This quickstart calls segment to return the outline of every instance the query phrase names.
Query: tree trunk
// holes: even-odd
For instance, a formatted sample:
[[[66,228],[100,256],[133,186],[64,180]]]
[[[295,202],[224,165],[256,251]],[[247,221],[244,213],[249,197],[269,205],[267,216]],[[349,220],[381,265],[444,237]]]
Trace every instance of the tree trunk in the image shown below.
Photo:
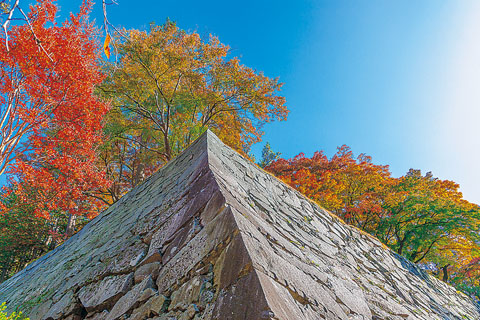
[[[171,159],[171,150],[169,141],[168,136],[168,132],[167,130],[165,134],[164,132],[164,145],[165,151],[166,161],[170,161]]]
[[[449,264],[446,265],[442,267],[443,275],[442,279],[444,282],[448,282],[448,267],[451,265]]]
[[[1,283],[5,280],[7,269],[7,267],[4,267],[2,270],[1,274],[0,275],[0,283]]]
[[[402,255],[403,248],[405,243],[405,238],[399,242],[400,244],[400,245],[398,249],[398,254]]]
[[[135,172],[134,173],[132,186],[134,187],[143,181],[145,177],[145,165],[142,158],[143,153],[144,155],[145,149],[144,145],[146,142],[143,137],[143,135],[140,135],[139,139],[140,141],[139,146],[140,144],[140,148],[135,160],[136,164],[135,162],[134,168]]]
[[[46,243],[46,245],[48,248],[48,250],[53,250],[56,246],[56,239],[51,235],[49,235],[49,237]],[[58,218],[54,218],[56,219],[53,219],[54,223],[52,230],[53,232],[57,232],[57,228]]]
[[[67,238],[71,237],[74,234],[75,230],[76,220],[76,216],[70,213],[69,216],[66,230],[66,234]]]

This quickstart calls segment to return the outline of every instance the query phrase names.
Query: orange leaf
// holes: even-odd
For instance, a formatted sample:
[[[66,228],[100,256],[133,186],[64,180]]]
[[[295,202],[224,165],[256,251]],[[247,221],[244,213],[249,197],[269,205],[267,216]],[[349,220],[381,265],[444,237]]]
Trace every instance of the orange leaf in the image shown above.
[[[104,48],[104,52],[107,57],[108,60],[110,57],[110,49],[109,45],[111,40],[111,38],[109,34],[107,34],[105,40],[103,47]]]

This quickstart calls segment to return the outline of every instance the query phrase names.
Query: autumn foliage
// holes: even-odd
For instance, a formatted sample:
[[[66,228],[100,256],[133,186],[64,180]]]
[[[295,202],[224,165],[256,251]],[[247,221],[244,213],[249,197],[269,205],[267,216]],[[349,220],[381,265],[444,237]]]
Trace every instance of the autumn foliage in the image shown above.
[[[108,184],[101,171],[95,166],[96,160],[95,150],[101,141],[102,119],[108,107],[93,96],[94,86],[100,83],[104,78],[97,65],[98,51],[95,29],[87,19],[92,2],[85,2],[77,15],[73,15],[61,25],[55,21],[56,7],[52,1],[44,0],[32,7],[29,15],[34,34],[28,24],[13,26],[9,32],[9,50],[0,40],[0,101],[2,108],[11,111],[4,116],[12,123],[13,131],[17,133],[17,147],[14,151],[15,158],[9,170],[15,188],[11,188],[19,195],[22,203],[35,204],[34,214],[48,217],[50,212],[55,210],[73,214],[95,214],[97,207],[88,197],[88,193]],[[41,48],[36,38],[41,40]]]
[[[73,14],[61,24],[56,21],[56,4],[51,0],[40,0],[30,8],[28,23],[13,25],[8,31],[8,42],[0,37],[0,127],[2,131],[0,146],[0,169],[6,169],[8,184],[1,189],[0,214],[0,252],[1,278],[7,277],[8,273],[23,267],[29,260],[54,247],[59,234],[71,234],[77,217],[91,217],[97,214],[103,203],[89,195],[99,189],[109,186],[104,171],[98,164],[96,151],[103,138],[103,117],[108,110],[107,105],[94,96],[94,88],[105,78],[98,65],[99,51],[96,28],[87,20],[92,1],[85,1],[77,14]]]
[[[265,168],[327,209],[332,211],[348,223],[374,235],[391,248],[414,262],[429,266],[434,274],[462,288],[478,288],[480,248],[479,244],[480,210],[479,206],[464,200],[457,184],[451,181],[434,178],[430,172],[423,176],[419,170],[411,170],[400,178],[393,178],[387,166],[373,164],[371,158],[363,154],[355,157],[348,146],[342,146],[330,159],[321,152],[316,152],[310,159],[301,154],[289,160],[279,159]]]
[[[214,132],[226,143],[246,155],[251,145],[259,141],[263,133],[262,126],[274,120],[286,120],[288,112],[284,98],[278,94],[282,84],[278,81],[241,64],[238,58],[230,57],[229,48],[212,35],[209,39],[202,39],[198,33],[181,30],[172,21],[167,21],[163,26],[151,26],[149,32],[134,30],[124,30],[115,37],[113,44],[118,53],[118,63],[106,63],[105,68],[109,75],[99,88],[99,92],[112,103],[113,108],[107,117],[106,133],[109,137],[101,152],[101,158],[113,185],[101,195],[108,204],[119,199],[121,195],[183,150],[209,127]]]

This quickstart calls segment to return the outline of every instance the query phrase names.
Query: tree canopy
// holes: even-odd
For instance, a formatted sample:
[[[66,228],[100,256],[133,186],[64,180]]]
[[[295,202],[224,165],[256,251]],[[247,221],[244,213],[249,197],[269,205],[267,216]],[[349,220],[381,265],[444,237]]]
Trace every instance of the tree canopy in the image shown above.
[[[263,125],[274,120],[286,120],[288,112],[284,97],[277,95],[283,85],[278,81],[241,64],[238,58],[230,57],[229,48],[212,35],[204,41],[198,33],[181,30],[175,23],[168,21],[160,26],[151,25],[150,31],[122,30],[112,41],[118,53],[118,62],[105,64],[105,72],[109,75],[99,88],[101,95],[110,100],[113,107],[107,118],[106,132],[111,138],[103,148],[102,159],[114,183],[107,194],[110,199],[116,200],[125,190],[137,184],[144,177],[183,150],[204,131],[209,128],[230,146],[247,155],[252,144],[261,140]]]
[[[30,24],[12,26],[9,32],[9,48],[0,40],[0,102],[2,117],[2,143],[5,143],[3,163],[10,164],[9,172],[16,191],[24,202],[36,202],[35,214],[48,216],[50,210],[60,210],[74,214],[87,214],[96,212],[97,208],[89,202],[87,192],[97,189],[107,183],[100,169],[96,165],[96,149],[102,138],[102,119],[108,108],[93,95],[94,86],[103,81],[103,75],[99,68],[98,59],[97,30],[87,20],[92,3],[88,1],[82,5],[78,14],[73,15],[61,25],[55,21],[56,7],[51,0],[41,1],[31,8],[29,15]],[[39,49],[38,41],[43,44]]]
[[[171,20],[160,26],[151,24],[148,31],[122,29],[110,34],[104,0],[104,25],[106,37],[102,48],[108,59],[101,61],[100,31],[87,19],[94,2],[85,0],[77,13],[61,23],[57,21],[55,0],[37,0],[26,14],[16,1],[10,5],[0,0],[0,11],[4,32],[0,39],[0,175],[8,175],[8,184],[0,190],[0,281],[72,234],[76,223],[85,223],[182,151],[208,128],[215,132],[224,142],[247,157],[252,145],[260,141],[265,123],[287,120],[288,112],[285,98],[279,94],[283,83],[242,64],[216,36],[202,38],[198,33],[182,30]],[[262,152],[261,166],[340,217],[346,222],[374,235],[393,250],[413,261],[428,267],[432,273],[464,290],[480,296],[480,207],[463,199],[457,183],[412,170],[397,178],[392,176],[388,166],[374,164],[369,156],[362,154],[356,157],[348,146],[342,146],[330,159],[321,151],[308,158],[302,153],[291,159],[283,159],[267,143]],[[10,24],[14,12],[21,14],[24,23]]]

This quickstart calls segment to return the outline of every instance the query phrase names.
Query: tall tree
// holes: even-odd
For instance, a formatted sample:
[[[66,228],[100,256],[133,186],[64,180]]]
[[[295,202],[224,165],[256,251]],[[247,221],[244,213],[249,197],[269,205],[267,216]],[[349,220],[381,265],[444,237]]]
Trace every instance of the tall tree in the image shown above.
[[[0,174],[8,173],[9,183],[0,191],[0,281],[17,271],[74,232],[76,222],[81,224],[96,214],[103,203],[90,196],[109,185],[102,169],[98,168],[97,148],[102,140],[103,117],[108,110],[107,105],[99,101],[93,94],[94,87],[105,79],[98,64],[99,50],[96,28],[88,22],[88,14],[92,6],[92,1],[85,1],[77,14],[71,14],[68,20],[59,25],[55,20],[57,7],[52,0],[39,0],[25,16],[25,22],[12,25],[0,40]],[[16,0],[14,9],[21,10]]]
[[[89,198],[89,193],[104,187],[108,183],[102,171],[95,166],[97,162],[95,152],[97,145],[101,142],[102,119],[108,108],[93,95],[94,86],[100,83],[104,77],[99,68],[98,59],[97,30],[88,21],[88,14],[92,5],[91,1],[84,2],[78,14],[71,14],[68,20],[61,25],[55,22],[56,7],[52,0],[40,0],[31,8],[28,18],[29,24],[13,25],[9,31],[8,49],[4,40],[0,38],[0,104],[2,112],[2,149],[5,153],[0,157],[4,169],[8,163],[11,182],[15,187],[10,191],[17,193],[21,204],[35,205],[34,214],[48,217],[50,211],[59,210],[67,214],[96,214],[99,204]]]
[[[209,128],[232,147],[246,154],[252,144],[260,140],[263,124],[275,120],[285,120],[288,112],[284,98],[277,95],[282,85],[277,79],[272,79],[241,64],[238,58],[229,58],[229,48],[212,36],[205,42],[196,32],[188,33],[178,28],[175,23],[167,21],[163,26],[151,26],[149,33],[136,30],[123,31],[123,36],[116,37],[114,45],[118,51],[118,63],[106,64],[106,70],[110,75],[100,87],[100,91],[111,100],[114,108],[109,116],[107,126],[113,134],[110,147],[105,148],[104,161],[108,171],[114,175],[114,184],[105,196],[115,200],[127,189],[140,181],[146,175],[180,152],[204,131]],[[109,152],[118,152],[114,156]]]

